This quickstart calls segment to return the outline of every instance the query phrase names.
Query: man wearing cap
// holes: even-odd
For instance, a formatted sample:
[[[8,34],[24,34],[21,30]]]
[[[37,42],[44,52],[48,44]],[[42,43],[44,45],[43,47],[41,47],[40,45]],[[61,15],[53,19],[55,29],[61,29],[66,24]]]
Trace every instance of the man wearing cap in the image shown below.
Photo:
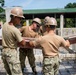
[[[41,46],[42,47],[43,57],[43,75],[58,75],[59,63],[59,50],[58,50],[60,46],[64,47],[65,48],[69,48],[70,44],[68,40],[65,41],[62,37],[55,34],[55,30],[57,25],[57,22],[55,18],[51,17],[47,18],[45,16],[44,22],[45,28],[47,32],[47,34],[43,36],[41,36],[37,39],[36,40],[31,42],[30,40],[30,45],[36,47],[37,46]]]
[[[37,74],[36,69],[35,63],[35,59],[33,51],[33,49],[27,48],[20,48],[19,52],[20,54],[21,67],[23,72],[24,72],[25,64],[26,55],[28,57],[29,63],[31,67],[34,74],[36,75]],[[23,27],[19,29],[22,34],[23,37],[35,38],[40,36],[38,34],[36,31],[40,29],[39,28],[41,24],[41,20],[38,18],[34,18],[31,25],[29,26],[23,26]]]
[[[22,72],[19,59],[19,55],[17,50],[17,46],[18,42],[21,46],[25,46],[25,42],[21,36],[21,34],[19,30],[15,27],[15,25],[20,24],[22,18],[24,18],[22,9],[19,7],[14,7],[13,9],[12,7],[10,18],[11,18],[10,22],[6,22],[3,26],[2,31],[2,44],[3,48],[2,53],[2,58],[6,72],[7,75],[23,75]]]

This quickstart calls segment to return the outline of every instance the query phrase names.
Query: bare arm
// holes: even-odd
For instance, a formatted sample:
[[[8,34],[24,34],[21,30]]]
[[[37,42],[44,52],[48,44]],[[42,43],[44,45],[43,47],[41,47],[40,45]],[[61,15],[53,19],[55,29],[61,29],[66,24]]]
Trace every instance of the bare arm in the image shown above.
[[[69,40],[66,40],[66,48],[69,48],[70,46],[70,44]]]
[[[23,40],[17,44],[19,45],[17,46],[21,47],[25,47],[26,43],[25,40]]]

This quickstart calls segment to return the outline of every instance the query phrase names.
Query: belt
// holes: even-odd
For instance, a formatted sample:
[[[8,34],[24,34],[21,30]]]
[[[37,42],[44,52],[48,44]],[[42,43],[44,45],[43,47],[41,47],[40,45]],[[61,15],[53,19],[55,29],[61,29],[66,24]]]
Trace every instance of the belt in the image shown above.
[[[3,49],[15,49],[17,48],[13,48],[3,47]]]
[[[44,58],[53,58],[59,55],[54,55],[56,56],[44,56]]]
[[[33,48],[19,48],[22,49],[27,50],[31,50]]]

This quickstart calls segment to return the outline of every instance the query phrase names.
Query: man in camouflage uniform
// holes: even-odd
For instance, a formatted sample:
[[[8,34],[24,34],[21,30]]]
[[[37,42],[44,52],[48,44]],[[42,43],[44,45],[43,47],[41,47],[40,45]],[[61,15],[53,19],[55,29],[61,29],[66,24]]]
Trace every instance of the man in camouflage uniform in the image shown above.
[[[20,24],[21,20],[21,18],[24,18],[22,9],[19,7],[14,7],[11,11],[11,16],[10,14],[11,19],[10,22],[6,22],[3,26],[2,31],[2,44],[3,48],[2,53],[2,59],[4,64],[5,70],[6,68],[7,75],[23,75],[21,69],[19,58],[19,55],[17,49],[17,45],[18,43],[23,46],[25,45],[25,42],[21,36],[21,34],[19,30],[15,27],[15,25]]]
[[[35,59],[33,51],[33,47],[32,49],[28,48],[20,48],[19,52],[20,54],[20,59],[22,71],[24,72],[25,64],[26,55],[28,57],[29,63],[31,67],[34,74],[36,75],[37,74],[36,69],[35,63]],[[38,18],[34,18],[31,25],[29,26],[24,26],[19,29],[22,34],[23,37],[34,38],[35,38],[39,37],[38,33],[36,31],[37,29],[38,31],[41,24],[41,20]]]
[[[39,45],[42,47],[43,57],[43,75],[58,75],[59,63],[59,51],[58,50],[60,46],[67,48],[71,45],[70,44],[68,40],[65,41],[62,37],[55,34],[55,30],[57,25],[56,19],[52,17],[46,18],[45,16],[44,22],[47,33],[46,35],[42,36],[41,36],[37,39],[34,41],[30,42],[31,47],[32,46],[36,46],[35,47]]]

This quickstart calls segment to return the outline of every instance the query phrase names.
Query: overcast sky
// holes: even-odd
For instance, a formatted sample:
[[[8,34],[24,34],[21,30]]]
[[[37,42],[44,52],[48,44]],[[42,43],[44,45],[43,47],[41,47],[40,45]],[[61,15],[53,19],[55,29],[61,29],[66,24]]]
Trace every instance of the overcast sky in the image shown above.
[[[64,5],[65,7],[68,3],[72,3],[76,2],[76,0],[5,0],[5,6],[8,7],[16,6],[20,6],[24,9],[47,9],[60,8],[64,8]]]

